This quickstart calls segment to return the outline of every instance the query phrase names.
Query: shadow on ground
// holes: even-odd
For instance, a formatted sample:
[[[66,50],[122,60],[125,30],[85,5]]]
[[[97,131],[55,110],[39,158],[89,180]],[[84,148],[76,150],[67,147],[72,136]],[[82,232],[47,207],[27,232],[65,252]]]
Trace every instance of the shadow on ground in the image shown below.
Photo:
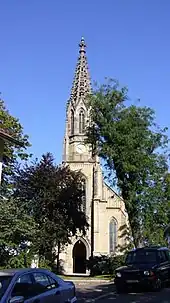
[[[115,294],[108,296],[108,299],[104,298],[103,302],[109,302],[113,301],[116,303],[169,303],[169,295],[166,294],[162,292],[158,293],[144,292],[136,291],[138,292],[130,292],[126,294]]]
[[[107,283],[103,284],[79,284],[76,285],[77,293],[78,302],[83,302],[89,299],[95,299],[100,296],[105,295],[111,292],[115,292],[115,288],[114,283],[110,283],[106,284]]]
[[[103,303],[110,303],[111,301],[115,303],[170,303],[170,288],[163,289],[162,291],[158,292],[145,292],[138,290],[132,290],[128,292],[130,293],[124,294],[117,294],[115,290],[115,287],[113,283],[108,283],[110,284],[86,285],[78,285],[77,288],[77,293],[78,303],[89,302],[96,301]]]

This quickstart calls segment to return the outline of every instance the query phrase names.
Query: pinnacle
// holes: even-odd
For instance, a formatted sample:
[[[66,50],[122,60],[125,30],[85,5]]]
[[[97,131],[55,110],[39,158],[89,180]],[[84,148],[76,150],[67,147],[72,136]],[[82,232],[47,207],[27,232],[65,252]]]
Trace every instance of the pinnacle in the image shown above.
[[[79,51],[80,53],[83,52],[85,53],[86,51],[85,50],[86,46],[85,42],[84,37],[82,37],[80,43],[79,44],[80,50]]]
[[[81,99],[85,100],[84,99],[86,98],[87,94],[89,94],[91,90],[91,86],[89,74],[88,69],[87,58],[85,54],[86,54],[86,49],[85,51],[86,46],[84,38],[82,37],[80,42],[79,45],[79,52],[80,54],[77,63],[74,78],[71,93],[69,102],[72,102],[75,106],[79,101]]]

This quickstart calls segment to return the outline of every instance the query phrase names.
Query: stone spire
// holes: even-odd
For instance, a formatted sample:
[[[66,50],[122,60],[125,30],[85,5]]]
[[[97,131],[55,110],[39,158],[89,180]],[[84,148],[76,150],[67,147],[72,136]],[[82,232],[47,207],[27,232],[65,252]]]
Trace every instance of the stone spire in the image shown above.
[[[75,74],[72,87],[71,92],[70,98],[68,102],[70,103],[70,101],[73,105],[74,106],[78,103],[80,99],[84,100],[86,97],[91,91],[91,86],[90,79],[89,75],[88,68],[86,53],[86,46],[83,36],[79,44],[79,56],[78,61],[76,67]]]

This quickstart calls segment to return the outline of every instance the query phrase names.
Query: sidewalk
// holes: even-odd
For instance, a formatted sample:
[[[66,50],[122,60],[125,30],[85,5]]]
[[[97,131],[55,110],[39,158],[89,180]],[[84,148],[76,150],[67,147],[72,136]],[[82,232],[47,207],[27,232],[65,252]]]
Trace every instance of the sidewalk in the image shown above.
[[[88,278],[90,279],[73,279],[72,281],[77,284],[82,284],[80,283],[86,284],[90,284],[88,283],[93,284],[103,284],[114,283],[114,281],[112,280],[92,279]],[[65,279],[65,281],[71,281],[66,279]]]

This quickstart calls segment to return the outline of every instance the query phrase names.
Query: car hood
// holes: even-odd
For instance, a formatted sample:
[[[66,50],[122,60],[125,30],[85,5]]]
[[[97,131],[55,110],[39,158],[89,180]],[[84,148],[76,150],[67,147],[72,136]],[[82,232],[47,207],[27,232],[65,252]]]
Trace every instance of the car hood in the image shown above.
[[[120,271],[123,272],[127,271],[140,270],[149,270],[154,268],[155,267],[156,267],[155,263],[146,263],[142,264],[132,264],[120,267],[116,269],[116,271]]]

